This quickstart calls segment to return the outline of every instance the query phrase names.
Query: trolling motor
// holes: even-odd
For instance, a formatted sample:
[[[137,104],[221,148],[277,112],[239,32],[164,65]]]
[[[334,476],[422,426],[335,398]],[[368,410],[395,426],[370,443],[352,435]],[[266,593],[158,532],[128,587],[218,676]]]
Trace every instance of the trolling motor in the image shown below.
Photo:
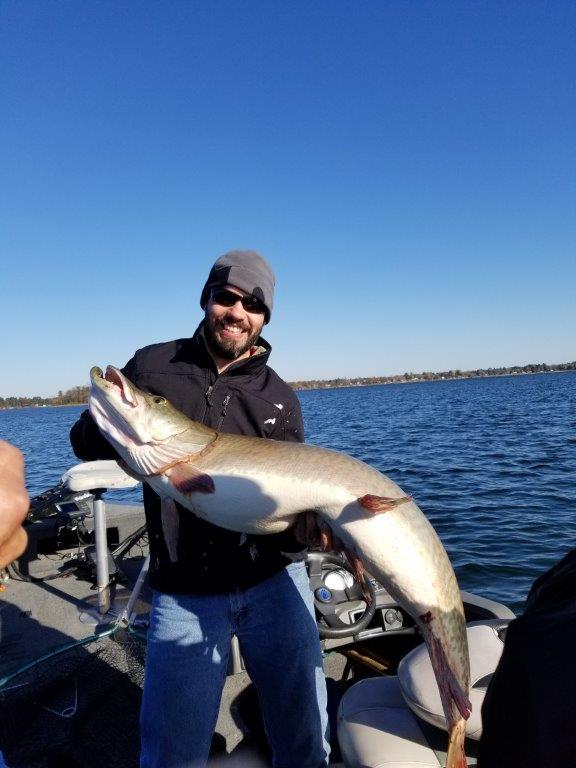
[[[8,573],[14,578],[25,581],[45,581],[63,576],[72,568],[87,565],[87,577],[90,569],[86,555],[86,548],[93,541],[85,520],[93,518],[93,510],[94,494],[90,491],[72,491],[62,479],[58,484],[31,498],[28,512],[23,524],[28,536],[28,543],[25,552],[8,567]],[[30,564],[43,555],[55,560],[61,568],[41,576],[30,573]],[[77,546],[78,550],[76,557],[72,556],[58,558],[58,552]]]
[[[90,491],[71,491],[61,480],[57,485],[32,498],[27,516],[24,524],[25,526],[40,520],[57,517],[67,521],[93,515],[93,506],[94,494]]]
[[[96,583],[106,596],[109,584],[125,579],[114,558],[125,551],[135,535],[133,534],[112,552],[108,551],[106,521],[102,495],[109,488],[127,488],[136,485],[137,481],[125,474],[114,461],[96,461],[78,465],[67,471],[57,485],[32,498],[24,526],[28,535],[28,546],[23,555],[8,568],[9,573],[16,578],[26,581],[43,581],[67,575],[72,569]],[[40,555],[47,555],[61,566],[51,573],[40,576],[30,574],[30,564]],[[64,553],[58,558],[57,552],[74,548],[78,551]]]

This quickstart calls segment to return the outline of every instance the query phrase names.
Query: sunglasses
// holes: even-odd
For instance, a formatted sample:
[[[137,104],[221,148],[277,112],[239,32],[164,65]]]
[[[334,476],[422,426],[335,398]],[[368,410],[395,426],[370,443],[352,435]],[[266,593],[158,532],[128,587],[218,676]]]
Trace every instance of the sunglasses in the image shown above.
[[[254,314],[264,314],[266,310],[264,304],[257,298],[251,295],[241,296],[226,289],[217,289],[212,291],[211,297],[214,303],[224,307],[233,307],[239,300],[244,310],[249,313]]]

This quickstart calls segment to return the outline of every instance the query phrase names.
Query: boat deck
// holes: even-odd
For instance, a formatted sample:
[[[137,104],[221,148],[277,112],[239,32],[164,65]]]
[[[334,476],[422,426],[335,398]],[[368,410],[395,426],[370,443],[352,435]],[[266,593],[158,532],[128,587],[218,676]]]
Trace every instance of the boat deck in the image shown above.
[[[10,768],[64,768],[119,765],[138,768],[138,712],[143,672],[144,643],[129,637],[130,642],[139,646],[135,662],[108,656],[108,649],[118,650],[120,631],[82,646],[78,641],[86,640],[114,625],[115,616],[126,604],[143,562],[142,554],[122,560],[122,569],[128,579],[126,585],[117,585],[113,593],[112,611],[100,626],[96,626],[97,608],[97,591],[94,584],[73,570],[66,569],[60,577],[47,580],[22,581],[12,575],[0,584],[0,677],[10,675],[32,660],[45,656],[50,658],[35,667],[41,674],[33,678],[28,673],[9,680],[0,699],[0,747]],[[255,694],[247,673],[242,671],[228,675],[213,743],[211,766],[251,766],[263,768],[268,765]],[[350,683],[346,656],[333,651],[325,656],[325,665],[333,719],[339,696]],[[56,558],[48,556],[35,563],[35,580],[54,572],[75,550],[62,550]],[[96,667],[86,673],[74,669],[63,678],[57,677],[72,655],[81,656],[84,666],[97,655]],[[12,691],[32,689],[37,685],[39,694],[30,696],[26,706],[35,710],[32,716],[27,708],[22,715],[14,702]],[[136,623],[145,625],[150,603],[150,592],[145,586],[136,605]],[[111,679],[107,690],[96,692],[107,676]],[[14,745],[22,742],[28,745],[21,755]],[[88,730],[101,732],[96,745]],[[69,645],[72,649],[50,656],[56,650]],[[338,746],[334,743],[334,759],[339,760]],[[44,690],[48,686],[51,698],[45,699]],[[118,687],[128,689],[123,699]],[[98,750],[98,757],[91,763],[94,750]],[[91,720],[85,724],[80,722],[83,716]]]

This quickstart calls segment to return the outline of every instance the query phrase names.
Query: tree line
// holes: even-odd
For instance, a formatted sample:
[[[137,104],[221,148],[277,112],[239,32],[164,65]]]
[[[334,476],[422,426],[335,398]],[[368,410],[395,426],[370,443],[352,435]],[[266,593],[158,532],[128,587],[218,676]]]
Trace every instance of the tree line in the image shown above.
[[[576,370],[576,361],[549,365],[545,363],[535,363],[522,366],[515,366],[494,368],[478,369],[463,371],[459,369],[437,372],[406,373],[398,375],[388,376],[341,378],[326,380],[299,381],[291,382],[291,386],[297,390],[359,386],[365,386],[382,384],[454,379],[486,377]]]
[[[36,407],[49,406],[77,405],[87,403],[89,391],[89,386],[77,386],[65,391],[60,390],[57,396],[45,398],[39,396],[27,397],[11,396],[13,397],[0,397],[0,408]]]
[[[323,380],[293,381],[289,384],[296,390],[331,388],[425,381],[498,376],[576,370],[576,361],[549,365],[545,363],[537,363],[519,366],[479,369],[464,371],[457,369],[439,372],[406,373],[392,376],[386,376],[342,378]],[[6,408],[77,405],[86,404],[88,400],[89,386],[77,386],[65,391],[59,391],[57,397],[43,398],[39,396],[29,397],[0,397],[0,409]]]

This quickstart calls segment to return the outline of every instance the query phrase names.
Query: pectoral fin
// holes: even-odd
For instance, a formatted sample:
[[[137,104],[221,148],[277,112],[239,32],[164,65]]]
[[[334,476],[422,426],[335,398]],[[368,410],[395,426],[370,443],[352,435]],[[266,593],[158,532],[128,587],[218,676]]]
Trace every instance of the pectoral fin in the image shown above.
[[[412,496],[404,496],[397,498],[391,498],[378,496],[376,495],[368,494],[358,499],[358,503],[364,508],[376,514],[383,512],[389,511],[402,504],[412,501]]]
[[[182,463],[166,471],[166,476],[175,488],[184,495],[188,495],[194,493],[214,493],[215,489],[213,478],[200,469],[189,463]]]
[[[373,598],[371,596],[367,586],[364,565],[358,556],[355,550],[350,548],[345,548],[345,552],[348,560],[353,570],[356,579],[361,586],[364,598],[368,606],[371,604]]]

